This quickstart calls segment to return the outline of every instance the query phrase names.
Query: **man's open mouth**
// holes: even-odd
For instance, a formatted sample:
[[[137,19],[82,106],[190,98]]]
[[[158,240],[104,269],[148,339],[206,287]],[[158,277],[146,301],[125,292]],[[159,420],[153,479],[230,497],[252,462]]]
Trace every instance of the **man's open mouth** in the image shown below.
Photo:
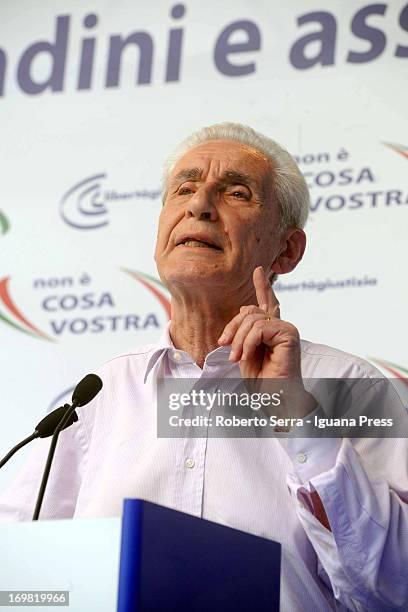
[[[208,248],[209,248],[221,251],[223,249],[217,245],[211,242],[204,240],[200,240],[196,238],[188,237],[187,237],[177,244],[177,246],[189,247]]]

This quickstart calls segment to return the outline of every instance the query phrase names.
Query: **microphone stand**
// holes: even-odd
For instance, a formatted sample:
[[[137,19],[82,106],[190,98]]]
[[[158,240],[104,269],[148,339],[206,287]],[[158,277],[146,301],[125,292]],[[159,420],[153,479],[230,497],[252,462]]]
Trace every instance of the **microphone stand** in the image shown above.
[[[45,466],[41,483],[32,520],[38,520],[41,508],[46,487],[48,480],[52,462],[54,457],[56,446],[60,432],[68,421],[75,409],[79,404],[78,400],[74,400],[71,406],[68,407],[64,415],[56,427],[52,438],[46,464]]]
[[[0,462],[0,470],[7,462],[19,449],[23,447],[30,442],[38,437],[39,437],[39,433],[36,431],[28,437],[23,440],[8,452],[5,456]]]

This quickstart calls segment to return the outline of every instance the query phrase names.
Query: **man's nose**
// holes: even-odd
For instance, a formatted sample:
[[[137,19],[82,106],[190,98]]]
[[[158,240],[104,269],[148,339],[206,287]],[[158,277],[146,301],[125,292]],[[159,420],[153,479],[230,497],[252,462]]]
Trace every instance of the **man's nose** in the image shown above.
[[[187,216],[202,220],[207,220],[214,221],[218,219],[218,214],[216,196],[213,189],[208,186],[203,185],[197,189],[197,190],[189,199],[186,212]]]

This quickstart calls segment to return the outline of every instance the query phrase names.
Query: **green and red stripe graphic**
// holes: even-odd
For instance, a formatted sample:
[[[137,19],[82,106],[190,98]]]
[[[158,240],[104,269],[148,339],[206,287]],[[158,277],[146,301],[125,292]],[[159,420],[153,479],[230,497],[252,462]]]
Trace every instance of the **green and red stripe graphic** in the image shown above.
[[[5,214],[0,210],[0,235],[4,235],[8,232],[10,228],[10,224]]]
[[[157,279],[145,273],[130,270],[126,268],[122,268],[123,271],[133,278],[138,281],[144,286],[153,294],[163,307],[169,320],[171,317],[171,310],[170,301],[163,292],[165,289],[162,283]]]
[[[383,142],[384,145],[403,156],[403,157],[408,158],[408,147],[400,144],[387,142]]]
[[[401,366],[392,362],[391,362],[376,358],[370,358],[370,360],[384,370],[389,374],[391,378],[396,378],[402,380],[408,387],[408,369]]]
[[[9,281],[10,283],[10,277],[5,277],[0,280],[0,303],[3,308],[5,308],[7,314],[5,314],[0,311],[0,320],[22,332],[37,338],[50,341],[55,341],[51,337],[46,334],[27,319],[15,304],[10,294]]]

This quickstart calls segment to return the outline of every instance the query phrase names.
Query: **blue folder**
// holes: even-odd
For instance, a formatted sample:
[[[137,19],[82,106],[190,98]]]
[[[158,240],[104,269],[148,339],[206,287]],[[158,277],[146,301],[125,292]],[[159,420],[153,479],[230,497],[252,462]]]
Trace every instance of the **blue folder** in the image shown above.
[[[135,499],[125,499],[122,523],[121,548],[117,612],[279,612],[281,547],[279,543],[151,503]]]

